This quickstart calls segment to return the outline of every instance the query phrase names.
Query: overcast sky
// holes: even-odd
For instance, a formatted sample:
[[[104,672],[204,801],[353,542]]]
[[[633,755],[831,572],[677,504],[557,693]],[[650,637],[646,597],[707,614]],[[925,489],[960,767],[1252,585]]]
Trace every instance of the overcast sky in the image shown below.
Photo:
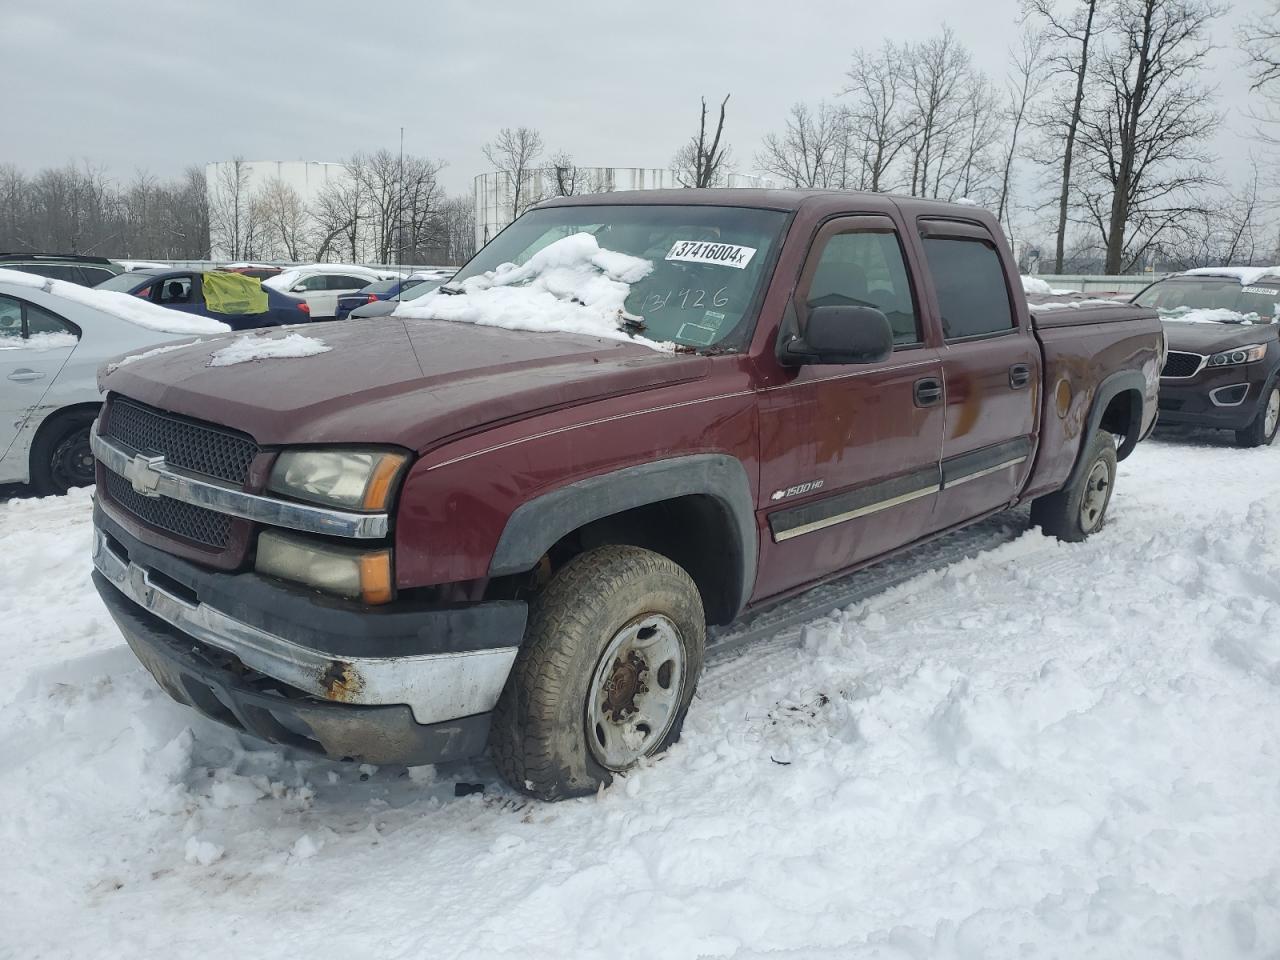
[[[485,167],[480,147],[501,126],[528,125],[541,130],[549,150],[567,149],[582,166],[666,166],[679,143],[696,129],[698,98],[732,94],[726,130],[741,170],[748,170],[762,135],[781,127],[789,104],[836,96],[853,48],[924,38],[947,21],[993,80],[1002,77],[1017,30],[1017,0],[964,3],[925,0],[861,3],[815,0],[766,4],[735,0],[651,0],[647,3],[569,2],[365,2],[257,0],[132,0],[126,5],[95,0],[0,0],[0,71],[6,92],[0,100],[1,158],[28,170],[88,158],[125,180],[139,167],[167,176],[190,164],[230,158],[338,160],[358,149],[398,148],[400,126],[405,128],[405,150],[447,161],[443,179],[450,192],[464,191]],[[1248,92],[1230,32],[1236,23],[1261,9],[1263,0],[1239,0],[1219,25],[1213,73],[1227,125],[1214,145],[1231,180],[1243,175],[1249,148],[1239,110]]]

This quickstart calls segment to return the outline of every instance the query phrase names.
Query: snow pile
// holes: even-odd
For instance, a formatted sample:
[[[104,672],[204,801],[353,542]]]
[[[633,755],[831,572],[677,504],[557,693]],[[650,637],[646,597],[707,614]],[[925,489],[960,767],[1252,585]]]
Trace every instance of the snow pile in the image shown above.
[[[1087,298],[1078,300],[1064,301],[1038,302],[1032,305],[1032,310],[1036,312],[1059,309],[1076,309],[1101,306],[1113,307],[1121,305],[1122,301],[1094,298]]]
[[[652,272],[651,261],[600,248],[594,235],[579,233],[558,240],[534,254],[522,267],[506,262],[493,271],[461,281],[462,294],[450,295],[438,292],[398,305],[394,317],[446,320],[534,332],[564,332],[641,343],[659,350],[670,350],[672,346],[631,335],[620,327],[630,286]]]
[[[1245,314],[1225,308],[1202,308],[1196,309],[1184,307],[1159,310],[1162,319],[1181,322],[1198,323],[1236,324],[1243,325],[1268,324],[1273,321],[1261,317],[1255,313]]]
[[[1185,271],[1183,275],[1219,276],[1236,278],[1243,285],[1250,285],[1267,275],[1280,275],[1280,266],[1264,266],[1260,267],[1214,267],[1196,268]]]
[[[1035,276],[1021,275],[1021,281],[1024,292],[1028,294],[1049,295],[1053,292],[1051,286],[1045,281]]]
[[[321,340],[295,333],[280,337],[253,335],[236,338],[230,341],[229,345],[212,353],[207,366],[218,367],[265,359],[307,357],[329,352],[332,348]]]
[[[223,333],[231,329],[228,325],[209,318],[185,313],[158,306],[136,296],[122,292],[85,287],[69,282],[11,270],[0,269],[0,282],[9,283],[39,289],[51,295],[104,312],[116,318],[156,332],[193,335]]]
[[[75,335],[68,332],[35,333],[26,338],[8,337],[0,340],[0,350],[32,350],[37,351],[72,348],[78,344],[78,339]]]
[[[90,493],[0,505],[0,619],[0,649],[11,680],[0,688],[0,827],[7,866],[0,873],[7,950],[17,956],[83,958],[103,953],[140,959],[217,953],[232,928],[242,957],[363,956],[395,930],[392,956],[757,958],[1266,957],[1280,948],[1280,764],[1280,447],[1244,451],[1219,441],[1146,442],[1122,466],[1108,526],[1086,544],[1064,545],[1034,532],[755,645],[735,660],[712,657],[679,745],[597,796],[557,805],[531,803],[501,787],[486,762],[410,770],[329,763],[240,736],[170,701],[126,648],[89,583]],[[601,908],[601,891],[644,920],[619,937],[616,911]],[[456,781],[484,783],[485,794],[455,798]]]

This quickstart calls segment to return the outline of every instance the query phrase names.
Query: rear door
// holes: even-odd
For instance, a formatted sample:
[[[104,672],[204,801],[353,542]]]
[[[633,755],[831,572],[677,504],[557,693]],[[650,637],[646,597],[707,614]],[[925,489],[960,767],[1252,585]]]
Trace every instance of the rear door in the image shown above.
[[[25,462],[20,469],[13,468],[8,456],[19,452],[12,449],[14,441],[30,416],[34,415],[45,395],[77,345],[79,332],[70,324],[48,311],[19,297],[0,294],[0,457],[8,462],[0,474],[6,479],[26,474]]]
[[[930,295],[942,327],[945,417],[942,451],[942,487],[929,528],[939,530],[1013,503],[1031,468],[1042,374],[1040,355],[1025,308],[1019,311],[1009,279],[999,245],[987,228],[976,223],[927,218],[919,221],[920,240],[928,270]]]
[[[941,360],[928,339],[921,299],[895,222],[885,215],[840,217],[822,224],[812,242],[794,299],[801,330],[809,310],[822,305],[868,305],[884,311],[895,332],[895,351],[883,362],[863,365],[811,365],[798,368],[787,382],[761,390],[759,403],[761,454],[760,506],[765,519],[756,599],[767,597],[819,579],[920,537],[938,488],[943,421]]]

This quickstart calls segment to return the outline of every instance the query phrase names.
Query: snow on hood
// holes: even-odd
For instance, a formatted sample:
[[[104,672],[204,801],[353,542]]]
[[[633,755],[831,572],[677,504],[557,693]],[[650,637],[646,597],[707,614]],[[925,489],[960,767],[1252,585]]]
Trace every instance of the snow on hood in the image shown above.
[[[1210,308],[1194,309],[1186,307],[1159,310],[1161,319],[1189,323],[1209,323],[1251,325],[1257,324],[1266,325],[1273,322],[1254,313],[1246,314],[1224,308]]]
[[[115,291],[84,287],[73,283],[18,271],[0,269],[0,281],[42,290],[50,295],[101,311],[116,318],[153,331],[182,335],[216,334],[231,331],[228,325],[210,318],[188,314],[155,305],[132,294]]]
[[[1243,285],[1248,285],[1256,282],[1264,276],[1275,274],[1280,274],[1280,266],[1263,266],[1261,267],[1215,267],[1195,268],[1186,271],[1181,275],[1234,277]]]
[[[447,295],[438,291],[400,304],[392,315],[410,319],[437,319],[534,332],[564,332],[639,343],[668,353],[674,346],[629,334],[619,326],[631,284],[645,278],[653,268],[651,261],[601,248],[593,235],[579,232],[552,243],[532,256],[522,267],[508,262],[482,275],[469,277],[457,285],[463,293]]]
[[[226,346],[211,354],[208,366],[213,367],[226,366],[263,359],[307,357],[329,352],[332,348],[321,340],[294,333],[279,338],[264,336],[259,333],[235,338]]]

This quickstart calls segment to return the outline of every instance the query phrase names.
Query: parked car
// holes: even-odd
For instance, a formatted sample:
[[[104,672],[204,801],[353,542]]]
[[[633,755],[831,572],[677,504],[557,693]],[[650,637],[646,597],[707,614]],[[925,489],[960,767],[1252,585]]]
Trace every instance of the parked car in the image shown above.
[[[336,319],[344,319],[354,315],[353,311],[378,304],[386,304],[386,310],[375,313],[362,313],[361,316],[378,316],[390,313],[398,302],[413,298],[438,287],[448,276],[440,277],[435,273],[418,272],[403,278],[395,278],[378,281],[352,294],[339,296]]]
[[[202,318],[190,318],[122,297],[102,295],[73,284],[0,268],[0,401],[0,483],[29,483],[39,495],[56,494],[94,482],[94,463],[89,444],[89,429],[101,405],[95,375],[100,364],[127,352],[161,345],[198,334],[225,332],[227,326]]]
[[[313,319],[327,319],[336,317],[339,295],[352,294],[374,282],[398,275],[357,266],[320,264],[312,266],[291,268],[263,281],[264,286],[299,297],[308,304],[310,314]]]
[[[673,190],[562,198],[537,206],[488,244],[421,313],[456,305],[459,322],[399,315],[396,323],[320,325],[307,332],[330,348],[298,358],[212,367],[206,346],[187,347],[106,373],[107,404],[94,446],[99,463],[94,582],[133,650],[173,698],[259,737],[342,758],[413,765],[471,756],[488,747],[512,787],[546,800],[590,793],[677,738],[701,671],[706,631],[899,550],[1025,502],[1044,532],[1079,541],[1102,527],[1121,461],[1154,426],[1163,337],[1155,311],[1124,304],[1030,308],[996,218],[972,206],[849,192]],[[566,331],[589,299],[603,304],[601,336]]]
[[[124,271],[122,266],[106,258],[89,256],[53,254],[0,253],[0,269],[20,271],[91,287]]]
[[[391,315],[401,303],[410,302],[428,293],[435,291],[445,282],[447,278],[424,280],[406,291],[402,291],[398,297],[389,299],[385,298],[356,307],[348,314],[348,319],[364,319]]]
[[[248,263],[236,263],[220,267],[220,271],[236,273],[262,280],[278,275],[285,269],[280,266]]]
[[[303,299],[278,292],[252,277],[215,271],[165,269],[134,271],[114,277],[98,285],[98,289],[111,290],[132,294],[160,306],[190,314],[214,318],[238,330],[310,321],[309,306]]]
[[[1280,428],[1280,267],[1256,268],[1200,268],[1157,281],[1132,298],[1134,303],[1160,311],[1170,351],[1161,373],[1159,409],[1162,423],[1200,426],[1234,431],[1237,444],[1246,448],[1271,444]]]

